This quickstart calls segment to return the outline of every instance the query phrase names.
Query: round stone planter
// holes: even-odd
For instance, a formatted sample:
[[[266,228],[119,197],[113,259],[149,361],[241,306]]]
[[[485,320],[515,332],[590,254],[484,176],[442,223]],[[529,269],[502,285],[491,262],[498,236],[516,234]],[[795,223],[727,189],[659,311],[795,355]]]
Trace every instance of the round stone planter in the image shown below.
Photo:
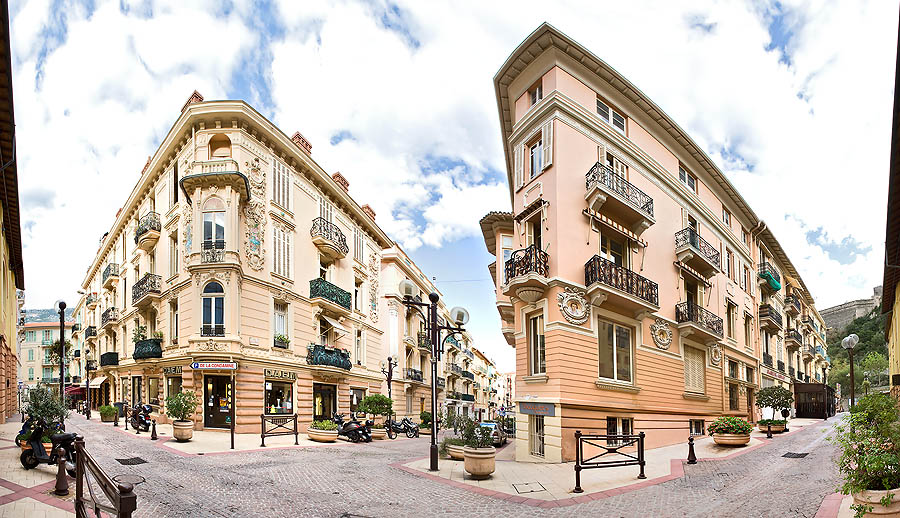
[[[184,442],[192,440],[194,423],[190,420],[176,420],[172,422],[173,428],[173,437],[179,442]]]
[[[320,430],[312,428],[308,428],[307,434],[310,440],[318,442],[334,442],[337,440],[338,434],[337,430]]]
[[[431,429],[430,427],[428,428],[419,428],[419,434],[422,435],[430,436],[431,434]]]
[[[473,479],[487,479],[495,470],[495,462],[496,450],[494,447],[482,448],[477,448],[463,447],[464,459],[464,468],[466,472],[470,474]]]
[[[448,455],[451,459],[456,460],[464,460],[464,446],[460,445],[454,445],[448,444],[447,447]]]
[[[774,424],[770,426],[772,433],[780,433],[784,432],[785,428],[785,424],[780,424],[776,425]],[[758,423],[757,427],[760,432],[766,433],[769,425],[759,425]]]
[[[868,490],[853,494],[853,500],[855,504],[859,504],[872,506],[873,510],[865,514],[865,516],[873,517],[882,516],[900,516],[900,488],[889,490]],[[889,493],[893,494],[892,503],[886,507],[881,505],[880,499]]]
[[[384,440],[387,436],[387,430],[384,428],[371,428],[371,435],[373,439]]]
[[[750,439],[750,434],[743,435],[735,434],[715,434],[713,437],[716,444],[728,446],[743,446],[749,443]]]

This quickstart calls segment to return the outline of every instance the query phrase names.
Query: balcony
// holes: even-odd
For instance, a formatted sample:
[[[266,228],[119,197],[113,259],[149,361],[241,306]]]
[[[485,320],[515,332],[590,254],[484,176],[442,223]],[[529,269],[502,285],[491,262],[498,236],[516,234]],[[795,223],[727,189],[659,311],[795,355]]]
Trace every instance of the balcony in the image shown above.
[[[588,172],[585,177],[586,187],[585,198],[591,211],[601,212],[617,222],[623,224],[634,232],[639,237],[644,230],[655,224],[653,199],[634,185],[605,165],[598,161]]]
[[[118,309],[114,307],[110,307],[103,312],[101,316],[101,329],[105,329],[106,327],[111,326],[117,323],[119,318],[119,313]]]
[[[440,389],[444,389],[446,386],[446,379],[443,377],[437,377],[437,388]]]
[[[614,305],[626,308],[635,312],[647,310],[652,311],[658,310],[658,287],[657,283],[595,254],[584,266],[585,283],[589,299],[594,304],[600,304],[607,301]]]
[[[432,353],[432,345],[427,333],[423,332],[419,332],[417,335],[417,345],[420,350],[427,353]]]
[[[333,260],[345,258],[349,250],[345,236],[338,226],[338,225],[321,217],[317,217],[312,222],[310,233],[313,243],[322,253]]]
[[[471,394],[467,394],[456,391],[453,391],[448,394],[447,398],[452,399],[471,402],[475,402],[475,396]]]
[[[776,332],[782,328],[783,323],[781,313],[776,308],[769,304],[760,305],[759,314],[760,327]]]
[[[250,195],[249,182],[245,175],[240,172],[237,161],[233,159],[218,159],[214,160],[192,162],[189,172],[181,179],[180,183],[183,190],[188,196],[188,200],[190,204],[190,197],[198,189],[214,187],[221,189],[226,186],[230,186],[240,197],[241,201],[249,199]]]
[[[524,249],[516,250],[504,264],[505,282],[503,286],[503,294],[507,296],[514,296],[528,303],[533,303],[541,298],[548,284],[549,270],[549,254],[536,246],[532,245]]]
[[[116,263],[109,263],[104,270],[102,276],[102,287],[105,289],[111,289],[117,285],[119,278],[119,265]]]
[[[141,308],[149,305],[154,302],[158,302],[160,297],[161,289],[161,275],[147,273],[134,286],[132,292],[132,304],[137,307]]]
[[[315,365],[340,368],[347,371],[351,370],[352,366],[348,352],[343,350],[320,344],[311,344],[308,346],[307,363],[310,365]]]
[[[136,342],[132,356],[134,360],[142,360],[147,359],[162,358],[162,349],[161,344],[162,340],[157,338],[152,339],[147,339]]]
[[[678,328],[681,336],[685,338],[696,334],[696,339],[704,343],[716,342],[722,338],[723,334],[723,319],[695,303],[689,302],[683,302],[676,305],[676,320],[678,324]]]
[[[785,332],[785,345],[788,349],[793,348],[798,348],[802,346],[803,339],[801,334],[798,330],[794,329],[787,329]]]
[[[464,369],[461,373],[461,377],[465,380],[474,381],[474,375],[472,372],[465,370]]]
[[[759,282],[762,287],[776,292],[781,289],[781,281],[780,274],[771,263],[766,262],[762,262],[759,266],[758,274]]]
[[[801,302],[799,296],[795,294],[792,294],[785,297],[785,311],[789,316],[795,317],[799,315],[802,311],[802,307]]]
[[[85,329],[85,340],[96,339],[97,334],[97,330],[95,326],[87,326]]]
[[[805,344],[802,349],[802,355],[804,360],[810,360],[814,358],[815,352],[814,347],[808,344]]]
[[[95,309],[98,303],[98,299],[96,295],[92,293],[86,296],[86,307],[90,310],[91,310]]]
[[[156,244],[160,236],[161,226],[160,217],[158,213],[154,212],[149,212],[139,219],[135,234],[134,241],[138,248],[149,252]]]
[[[114,366],[119,364],[119,357],[117,352],[108,352],[100,355],[100,367],[109,366]]]
[[[826,355],[822,346],[816,346],[815,349],[815,354],[818,360],[824,360],[824,359]]]
[[[53,341],[50,339],[42,339],[41,341],[41,345],[44,346],[48,346],[53,344]]]
[[[408,380],[416,381],[419,382],[423,382],[423,376],[422,371],[417,369],[407,368],[404,372],[404,377]]]
[[[453,377],[460,377],[463,370],[458,364],[453,363],[448,367],[450,367],[447,373],[449,379]]]
[[[691,228],[685,228],[675,234],[675,251],[678,261],[699,273],[707,279],[711,278],[720,270],[721,264],[720,252],[712,245],[699,235],[697,231]]]
[[[315,278],[310,281],[310,301],[312,305],[321,307],[325,311],[341,316],[346,316],[350,314],[351,302],[351,294],[335,285],[321,278]]]
[[[763,352],[763,364],[769,367],[773,367],[773,358],[770,353]]]
[[[202,337],[225,337],[225,326],[222,324],[205,324],[201,326],[200,333]]]
[[[778,371],[783,372],[785,372],[785,365],[783,361],[779,360],[777,362],[777,367]]]
[[[201,263],[206,264],[223,263],[225,259],[225,240],[206,240],[201,242]]]

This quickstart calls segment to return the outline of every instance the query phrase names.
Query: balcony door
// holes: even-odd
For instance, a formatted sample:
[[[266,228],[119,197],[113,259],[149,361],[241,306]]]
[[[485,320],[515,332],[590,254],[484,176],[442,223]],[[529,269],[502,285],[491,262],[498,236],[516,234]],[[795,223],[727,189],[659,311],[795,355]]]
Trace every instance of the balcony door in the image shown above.
[[[526,246],[530,246],[534,245],[538,250],[543,250],[542,239],[542,228],[541,215],[539,214],[527,222],[526,223],[526,240],[527,238]]]
[[[616,266],[629,268],[627,251],[628,249],[628,241],[622,237],[617,237],[611,233],[607,234],[601,232],[600,243],[600,257],[601,257],[615,264]]]
[[[685,299],[691,307],[702,305],[702,287],[694,278],[685,277],[684,282]]]

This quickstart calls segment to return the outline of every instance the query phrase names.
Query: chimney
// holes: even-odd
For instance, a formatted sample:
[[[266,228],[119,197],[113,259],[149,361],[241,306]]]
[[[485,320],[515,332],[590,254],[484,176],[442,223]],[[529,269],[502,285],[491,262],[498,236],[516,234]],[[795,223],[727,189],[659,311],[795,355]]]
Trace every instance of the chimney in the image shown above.
[[[365,214],[366,214],[374,221],[376,215],[373,209],[367,204],[366,204],[361,207],[361,208]]]
[[[349,181],[339,172],[335,172],[332,176],[333,180],[346,192],[348,192],[349,185]]]
[[[203,96],[195,89],[183,106],[181,110],[182,114],[190,104],[201,102],[204,100]]]
[[[151,156],[149,156],[148,155],[147,160],[141,172],[142,177],[144,173],[145,173],[149,166],[151,161]]]
[[[293,136],[291,137],[291,141],[301,149],[305,151],[307,154],[311,154],[311,145],[308,140],[303,137],[299,132],[295,132]]]

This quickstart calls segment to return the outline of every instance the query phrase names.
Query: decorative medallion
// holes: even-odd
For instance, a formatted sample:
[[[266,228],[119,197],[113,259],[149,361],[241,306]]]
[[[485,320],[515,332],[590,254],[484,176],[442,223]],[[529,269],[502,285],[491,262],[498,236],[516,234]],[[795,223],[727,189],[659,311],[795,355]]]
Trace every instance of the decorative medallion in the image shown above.
[[[713,366],[718,366],[720,363],[722,355],[721,349],[717,343],[714,343],[709,346],[710,357],[710,361]]]
[[[265,172],[259,167],[259,158],[255,158],[250,162],[244,162],[249,171],[248,178],[250,186],[250,198],[244,209],[244,214],[246,222],[245,239],[245,252],[248,263],[253,270],[259,271],[263,269],[265,262],[264,238],[266,222]]]
[[[227,343],[217,342],[211,339],[206,342],[198,344],[198,350],[203,351],[213,352],[217,352],[226,351],[228,348]]]
[[[673,333],[669,328],[667,322],[660,318],[656,318],[655,323],[650,326],[651,331],[651,335],[657,347],[664,350],[668,350],[673,338]]]
[[[584,293],[568,286],[564,292],[558,293],[558,305],[565,319],[570,323],[579,325],[585,323],[588,318],[588,312],[587,301]]]
[[[378,292],[378,282],[380,266],[380,259],[377,253],[370,254],[369,267],[371,277],[369,293],[370,299],[370,317],[374,323],[378,321],[378,314],[377,310],[378,302],[377,296]]]

